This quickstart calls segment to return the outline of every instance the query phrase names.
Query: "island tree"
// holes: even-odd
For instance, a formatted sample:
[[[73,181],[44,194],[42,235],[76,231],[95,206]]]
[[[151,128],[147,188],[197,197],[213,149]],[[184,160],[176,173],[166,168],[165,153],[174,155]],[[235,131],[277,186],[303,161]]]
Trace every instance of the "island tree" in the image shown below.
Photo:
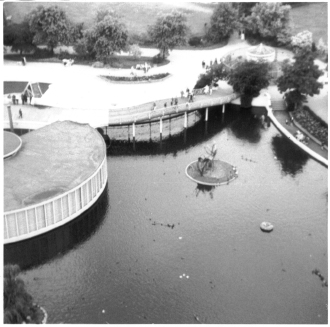
[[[35,45],[45,44],[49,49],[52,55],[56,46],[63,44],[67,44],[70,40],[69,22],[64,11],[56,6],[51,6],[46,8],[42,6],[38,6],[37,8],[30,13],[28,17],[30,30],[34,35],[33,41]]]
[[[213,13],[211,17],[210,26],[208,33],[208,38],[215,42],[219,42],[223,40],[228,38],[233,32],[237,26],[238,13],[238,9],[234,7],[232,3],[223,2],[218,4]]]
[[[164,60],[169,51],[174,49],[175,46],[181,45],[185,45],[187,41],[188,28],[186,24],[187,19],[185,15],[176,11],[171,12],[173,13],[159,15],[154,25],[148,26],[148,34],[151,42],[155,44],[160,51]]]
[[[310,48],[306,47],[301,49],[295,54],[293,63],[285,62],[282,68],[283,74],[278,80],[277,83],[278,88],[281,93],[285,93],[285,97],[290,108],[294,109],[300,107],[302,103],[307,101],[307,96],[312,96],[315,94],[319,94],[320,90],[323,86],[322,83],[318,82],[318,78],[322,75],[322,72],[314,62],[315,55]]]
[[[242,61],[237,64],[230,72],[229,77],[228,84],[232,85],[234,91],[241,95],[241,106],[246,107],[251,106],[252,98],[259,95],[261,89],[268,87],[271,79],[270,72],[270,65],[266,62]]]

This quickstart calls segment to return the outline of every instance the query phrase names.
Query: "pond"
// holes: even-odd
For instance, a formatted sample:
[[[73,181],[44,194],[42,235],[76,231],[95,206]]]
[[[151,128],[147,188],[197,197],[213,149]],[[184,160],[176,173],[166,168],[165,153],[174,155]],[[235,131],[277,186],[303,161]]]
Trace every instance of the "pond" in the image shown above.
[[[317,268],[327,281],[327,191],[327,168],[298,151],[272,126],[267,129],[261,128],[259,120],[250,112],[228,108],[224,118],[220,108],[211,110],[208,125],[202,119],[184,133],[169,137],[163,135],[162,146],[153,140],[137,142],[133,152],[131,143],[114,140],[108,158],[108,186],[104,195],[88,214],[55,231],[29,241],[5,247],[5,262],[19,261],[24,269],[22,276],[34,300],[47,309],[50,323],[135,323],[146,323],[279,324],[306,324],[327,323],[327,306],[328,290],[317,275],[312,273]],[[185,176],[185,167],[204,152],[204,147],[214,141],[218,144],[218,158],[237,166],[238,178],[230,184],[214,188],[199,187]],[[262,221],[269,221],[275,226],[272,233],[263,233],[259,228]]]

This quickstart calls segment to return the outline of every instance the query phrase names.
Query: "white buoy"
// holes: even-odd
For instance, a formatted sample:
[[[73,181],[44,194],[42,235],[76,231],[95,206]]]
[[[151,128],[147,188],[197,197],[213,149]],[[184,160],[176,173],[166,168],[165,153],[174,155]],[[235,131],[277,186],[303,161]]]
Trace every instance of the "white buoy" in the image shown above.
[[[274,227],[271,223],[267,222],[262,222],[260,225],[261,230],[265,232],[271,232],[274,228]]]
[[[180,241],[182,238],[183,237],[179,237]]]
[[[189,278],[188,274],[186,277],[187,278]]]
[[[105,310],[103,308],[102,313],[105,313]]]
[[[185,276],[185,274],[182,275]]]

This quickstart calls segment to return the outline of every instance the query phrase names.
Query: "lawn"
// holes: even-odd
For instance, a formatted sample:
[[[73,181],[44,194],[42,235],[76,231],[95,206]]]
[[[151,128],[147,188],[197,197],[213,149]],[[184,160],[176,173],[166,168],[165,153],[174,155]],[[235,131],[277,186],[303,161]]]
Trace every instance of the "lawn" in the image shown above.
[[[317,2],[313,3],[309,3],[303,6],[297,7],[292,9],[292,17],[294,25],[293,34],[306,30],[308,30],[313,33],[313,39],[317,46],[318,41],[322,37],[324,42],[327,43],[328,37],[327,31],[328,29],[328,19],[327,14],[328,10],[328,6],[327,2]]]

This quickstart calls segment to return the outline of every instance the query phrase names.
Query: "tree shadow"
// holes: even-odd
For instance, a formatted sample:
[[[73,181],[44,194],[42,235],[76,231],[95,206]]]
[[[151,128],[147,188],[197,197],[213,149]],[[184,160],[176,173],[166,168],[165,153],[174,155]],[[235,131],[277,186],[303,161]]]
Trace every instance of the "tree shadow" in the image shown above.
[[[260,120],[257,116],[252,113],[251,109],[241,109],[240,114],[237,118],[230,126],[231,130],[235,136],[239,139],[245,140],[251,143],[258,143],[261,138],[261,132],[262,124]]]
[[[306,163],[309,157],[307,153],[301,149],[286,137],[282,135],[277,135],[272,138],[272,145],[273,151],[275,155],[280,163],[282,168],[282,173],[290,175],[294,177],[298,173],[303,171],[303,167]]]

